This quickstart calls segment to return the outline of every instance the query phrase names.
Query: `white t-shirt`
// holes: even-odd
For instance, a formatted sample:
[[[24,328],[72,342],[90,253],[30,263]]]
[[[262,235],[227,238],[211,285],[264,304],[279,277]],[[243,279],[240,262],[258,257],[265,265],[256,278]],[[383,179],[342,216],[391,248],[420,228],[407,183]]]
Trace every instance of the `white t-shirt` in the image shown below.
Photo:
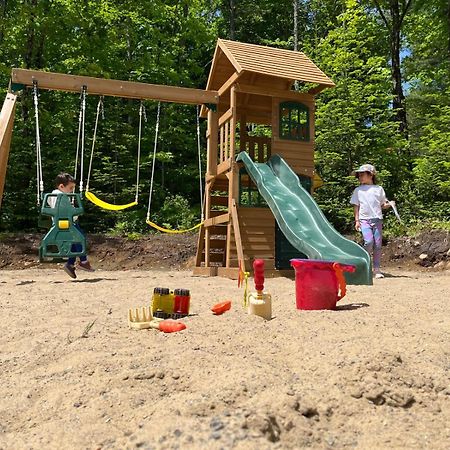
[[[49,206],[52,208],[55,208],[57,197],[55,196],[50,196],[47,201]],[[55,189],[50,193],[55,194],[67,194],[62,191],[58,189]],[[74,216],[73,219],[75,222],[78,218],[78,216]]]
[[[359,186],[354,190],[350,200],[351,205],[359,205],[359,219],[371,219],[376,218],[381,219],[383,218],[381,206],[387,201],[386,195],[384,189],[378,185],[372,185],[364,184]]]
[[[52,196],[48,198],[48,204],[51,208],[55,208],[57,198],[56,196]],[[51,193],[52,194],[63,194],[65,193],[58,189],[54,189]]]

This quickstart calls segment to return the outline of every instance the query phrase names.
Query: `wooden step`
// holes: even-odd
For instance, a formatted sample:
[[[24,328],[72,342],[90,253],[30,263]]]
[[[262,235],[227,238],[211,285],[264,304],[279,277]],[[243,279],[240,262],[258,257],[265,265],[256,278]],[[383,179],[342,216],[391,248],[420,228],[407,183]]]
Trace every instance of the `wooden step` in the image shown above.
[[[226,213],[226,211],[214,210],[210,210],[210,217],[216,217]]]
[[[210,239],[210,244],[209,242],[210,248],[211,249],[220,249],[224,250],[226,246],[226,239]]]
[[[211,193],[216,192],[214,191],[224,192],[228,192],[229,186],[229,181],[226,177],[223,179],[216,179],[212,187],[211,188]]]
[[[217,235],[226,235],[227,233],[227,225],[216,225],[214,226],[208,227],[208,229],[210,232],[210,236]]]
[[[224,259],[224,255],[223,252],[218,252],[216,253],[210,253],[209,257],[209,261],[214,263],[223,263]]]
[[[228,207],[228,196],[222,195],[212,195],[211,198],[211,206],[221,206]]]
[[[275,263],[274,259],[258,258],[259,259],[263,259],[264,261],[264,266],[265,270],[275,270]],[[253,268],[252,266],[254,259],[249,259],[247,258],[243,261],[245,261],[245,265],[246,271],[250,271],[253,272]],[[233,267],[239,267],[239,263],[238,259],[230,259],[230,266]]]

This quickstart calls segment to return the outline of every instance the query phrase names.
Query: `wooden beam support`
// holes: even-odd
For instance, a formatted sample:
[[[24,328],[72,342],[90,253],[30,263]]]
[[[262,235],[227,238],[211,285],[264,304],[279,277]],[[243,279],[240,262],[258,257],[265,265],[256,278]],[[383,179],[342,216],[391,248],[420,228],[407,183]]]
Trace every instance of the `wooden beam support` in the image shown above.
[[[231,163],[231,159],[227,159],[227,160],[221,163],[217,166],[217,174],[215,175],[219,175],[230,170],[232,164]]]
[[[236,268],[232,267],[217,267],[217,275],[221,277],[229,278],[230,279],[237,280],[239,276],[239,269],[237,266]]]
[[[240,74],[236,72],[234,74],[229,77],[227,81],[219,88],[218,92],[219,96],[221,96],[227,92],[233,84],[239,78],[242,73],[242,71]]]
[[[5,181],[11,140],[12,136],[16,102],[17,96],[12,93],[8,93],[3,104],[0,114],[0,208],[2,201]]]
[[[246,107],[248,104],[250,98],[250,94],[246,93],[243,97],[244,97],[242,101],[242,107]],[[250,85],[254,86],[255,78],[256,80],[257,74],[254,72],[252,72],[250,76],[250,80],[249,81]]]
[[[210,230],[205,228],[204,223],[201,229],[205,229],[204,238],[204,259],[205,267],[210,267],[210,239],[211,237]],[[211,191],[212,183],[206,183],[205,190],[205,220],[209,220],[211,213]],[[198,266],[201,264],[197,264]],[[217,132],[216,135],[217,137]]]
[[[269,89],[265,89],[257,86],[253,86],[245,84],[240,83],[236,83],[235,86],[237,92],[264,96],[275,97],[283,99],[302,101],[307,101],[314,102],[314,96],[310,94],[292,91],[285,90]]]
[[[206,229],[209,227],[223,223],[228,223],[230,219],[230,213],[226,213],[221,215],[207,219],[204,221],[203,225]]]
[[[240,230],[239,221],[236,204],[235,199],[233,199],[232,204],[231,214],[234,233],[235,238],[235,242],[237,253],[238,259],[244,271],[245,271],[245,264],[243,250],[241,235]]]
[[[208,110],[208,116],[207,143],[207,176],[212,176],[216,175],[217,171],[217,165],[218,143],[218,114],[216,111]]]
[[[233,114],[233,112],[232,108],[229,108],[225,113],[221,115],[218,122],[219,126],[219,127],[232,118]]]
[[[38,84],[39,89],[59,90],[63,91],[79,93],[84,85],[86,86],[88,94],[97,95],[113,96],[127,98],[156,100],[161,101],[188,104],[219,104],[219,96],[217,91],[213,91],[143,83],[91,77],[21,69],[12,69],[12,82],[16,84],[21,84],[27,86],[32,86],[35,80]]]
[[[208,277],[213,276],[217,276],[217,267],[195,267],[193,270],[193,276],[203,276]]]
[[[230,108],[232,112],[232,116],[230,122],[230,171],[227,175],[229,178],[229,190],[228,194],[229,200],[228,209],[229,213],[232,209],[233,202],[238,196],[238,176],[235,162],[234,164],[236,141],[236,127],[237,123],[236,104],[236,89],[234,84],[230,90]],[[232,224],[233,223],[229,222],[227,229],[226,259],[225,267],[230,268]]]
[[[196,267],[201,267],[203,251],[205,246],[205,230],[204,226],[201,226],[200,228],[197,245],[196,262]]]

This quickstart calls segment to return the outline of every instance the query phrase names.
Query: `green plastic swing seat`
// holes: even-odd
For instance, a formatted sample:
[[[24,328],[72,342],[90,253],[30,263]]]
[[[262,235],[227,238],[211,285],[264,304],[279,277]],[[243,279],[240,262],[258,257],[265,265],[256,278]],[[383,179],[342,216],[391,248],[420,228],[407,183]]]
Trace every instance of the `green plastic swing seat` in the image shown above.
[[[69,258],[83,256],[86,254],[86,239],[83,233],[74,226],[74,217],[84,213],[80,194],[76,193],[70,194],[53,194],[49,193],[44,195],[41,211],[41,216],[51,217],[52,223],[51,228],[44,237],[41,242],[39,250],[39,258],[40,262],[58,262],[65,261]],[[54,207],[50,206],[49,201],[51,197],[55,198]],[[73,244],[78,244],[79,251],[73,251]],[[71,203],[74,198],[74,204]]]

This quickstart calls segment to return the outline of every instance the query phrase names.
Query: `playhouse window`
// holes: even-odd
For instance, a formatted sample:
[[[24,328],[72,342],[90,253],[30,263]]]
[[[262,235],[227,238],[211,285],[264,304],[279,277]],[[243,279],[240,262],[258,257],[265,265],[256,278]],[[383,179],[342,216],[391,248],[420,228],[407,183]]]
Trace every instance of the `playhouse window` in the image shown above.
[[[285,139],[305,141],[309,141],[309,108],[301,103],[291,102],[285,102],[280,104],[280,137]]]

